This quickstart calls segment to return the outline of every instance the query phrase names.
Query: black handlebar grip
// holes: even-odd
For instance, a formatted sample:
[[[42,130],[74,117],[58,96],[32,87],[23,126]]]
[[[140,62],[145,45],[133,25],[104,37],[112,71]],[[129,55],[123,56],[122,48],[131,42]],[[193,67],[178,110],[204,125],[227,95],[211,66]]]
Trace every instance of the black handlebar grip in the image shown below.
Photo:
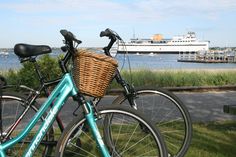
[[[70,41],[74,40],[74,36],[71,32],[64,29],[62,30],[60,30],[60,32],[64,37],[65,39]]]
[[[64,36],[65,40],[70,41],[74,41],[78,43],[78,44],[82,43],[82,41],[75,38],[76,37],[72,34],[74,33],[71,33],[71,32],[64,29],[59,31],[61,32],[60,33]]]
[[[64,37],[67,36],[68,31],[64,29],[62,30],[60,30],[60,32]]]
[[[110,31],[109,33],[106,29],[105,31],[101,31],[100,36],[101,37],[107,36],[108,38],[110,35]]]
[[[114,40],[119,39],[117,40],[122,40],[119,35],[115,33],[115,32],[108,28],[106,30],[101,32],[100,35],[100,37],[106,36],[110,38],[113,38]]]

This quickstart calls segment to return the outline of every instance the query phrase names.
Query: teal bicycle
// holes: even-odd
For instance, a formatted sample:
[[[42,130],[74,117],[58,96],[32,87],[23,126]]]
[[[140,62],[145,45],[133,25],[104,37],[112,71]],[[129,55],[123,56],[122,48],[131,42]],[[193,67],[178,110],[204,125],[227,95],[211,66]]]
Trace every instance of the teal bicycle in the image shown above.
[[[65,48],[67,53],[60,63],[63,72],[63,76],[60,81],[50,95],[30,121],[22,131],[13,133],[13,131],[17,125],[11,125],[5,128],[1,127],[1,138],[0,151],[1,157],[10,156],[23,156],[27,157],[36,156],[41,156],[43,152],[36,153],[38,146],[42,144],[43,139],[47,137],[48,131],[51,127],[57,115],[69,97],[71,97],[77,102],[81,109],[77,116],[65,129],[57,144],[56,152],[56,156],[102,156],[106,157],[113,156],[151,156],[166,157],[167,153],[165,144],[159,132],[154,125],[134,109],[125,107],[120,105],[101,105],[97,107],[82,94],[75,78],[75,74],[70,73],[66,65],[71,58],[75,61],[77,51],[76,48],[82,42],[76,39],[72,33],[65,30],[60,30],[65,39]],[[47,46],[37,46],[22,44],[18,44],[15,48],[16,53],[23,58],[28,59],[37,55],[49,53],[52,50]],[[23,145],[23,139],[27,138],[27,134],[35,130],[35,135],[29,144],[26,146],[21,149],[14,149],[14,146],[19,145]],[[37,99],[32,94],[31,101]],[[24,104],[25,108],[30,108],[30,105]],[[41,121],[41,126],[37,125],[37,121]],[[29,104],[32,102],[24,102]],[[109,128],[109,132],[105,131]],[[21,150],[25,147],[25,151]],[[76,67],[76,62],[73,63]],[[26,113],[28,110],[24,110]],[[25,113],[20,114],[24,115]]]

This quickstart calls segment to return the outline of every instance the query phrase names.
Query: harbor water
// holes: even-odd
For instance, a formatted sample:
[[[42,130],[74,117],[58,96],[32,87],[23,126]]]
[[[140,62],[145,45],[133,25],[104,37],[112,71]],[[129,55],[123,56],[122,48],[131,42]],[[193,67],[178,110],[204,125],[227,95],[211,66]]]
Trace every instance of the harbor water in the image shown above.
[[[172,69],[170,70],[181,69],[236,69],[236,64],[234,63],[193,63],[177,62],[177,60],[179,56],[178,54],[147,54],[143,55],[139,54],[130,54],[126,56],[123,55],[125,54],[119,54],[115,57],[118,59],[120,68],[122,67],[127,70],[129,64],[128,61],[130,61],[131,68],[135,70],[142,69],[157,70],[161,69],[162,70],[167,70]],[[6,71],[10,69],[17,70],[22,67],[18,58],[13,52],[9,52],[9,54],[7,55],[0,55],[0,71]],[[57,50],[54,50],[50,55],[54,56],[52,57],[57,57],[58,55],[62,53]]]

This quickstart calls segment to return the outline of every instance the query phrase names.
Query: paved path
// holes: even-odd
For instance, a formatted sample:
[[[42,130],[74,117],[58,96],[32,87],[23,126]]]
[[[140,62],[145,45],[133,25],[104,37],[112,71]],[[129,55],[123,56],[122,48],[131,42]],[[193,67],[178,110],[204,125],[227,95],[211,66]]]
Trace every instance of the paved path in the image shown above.
[[[190,92],[177,92],[175,93],[184,103],[187,107],[190,113],[191,118],[195,122],[221,121],[224,120],[236,120],[236,115],[230,115],[223,112],[223,106],[226,105],[232,105],[236,104],[236,91],[229,91],[225,92],[194,92],[196,93]],[[70,98],[66,104],[65,104],[60,113],[61,118],[62,116],[63,123],[64,123],[68,124],[73,118],[73,112],[77,106],[75,102],[71,99]],[[110,104],[114,100],[115,96],[106,96],[106,97],[102,99],[101,104]],[[10,105],[6,105],[8,106],[4,109],[5,111],[6,116],[7,114],[12,112]],[[37,101],[42,104],[45,100],[45,98],[42,98]],[[28,118],[34,116],[30,114]]]
[[[195,93],[183,92],[184,93],[179,92],[175,93],[184,103],[187,107],[190,113],[192,120],[196,122],[216,121],[227,120],[236,120],[236,116],[227,114],[223,112],[223,106],[226,105],[231,105],[236,104],[236,91],[228,91],[226,92],[202,92],[204,93],[196,92]],[[62,110],[60,114],[63,118],[61,119],[66,119],[65,121],[67,122],[73,117],[72,114],[77,105],[73,101],[69,99],[69,100]],[[113,96],[107,96],[102,100],[101,104],[110,104],[115,97]]]
[[[236,120],[236,116],[227,114],[223,112],[223,106],[226,105],[232,105],[236,104],[236,92],[234,91],[229,91],[225,92],[213,92],[193,93],[176,93],[179,98],[185,103],[189,111],[193,121],[213,121],[228,120],[232,120],[232,119]]]

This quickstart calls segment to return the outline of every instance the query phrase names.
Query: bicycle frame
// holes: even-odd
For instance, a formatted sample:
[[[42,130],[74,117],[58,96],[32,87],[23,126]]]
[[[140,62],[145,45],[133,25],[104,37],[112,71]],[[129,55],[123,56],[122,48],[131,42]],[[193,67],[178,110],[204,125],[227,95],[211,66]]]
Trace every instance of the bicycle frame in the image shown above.
[[[53,107],[50,110],[42,125],[40,127],[29,146],[25,152],[23,157],[32,157],[35,151],[48,130],[54,121],[56,116],[62,107],[69,96],[75,96],[79,93],[72,79],[72,76],[68,73],[66,73],[60,82],[52,92],[50,96],[48,98],[40,108],[39,110],[34,116],[25,129],[20,132],[17,136],[4,143],[0,144],[0,155],[1,157],[5,157],[6,155],[5,154],[6,150],[10,148],[17,143],[24,139],[30,131],[31,131],[38,121],[50,106],[54,101],[54,103]],[[101,136],[96,125],[94,116],[90,103],[86,102],[88,103],[83,104],[86,109],[88,109],[89,113],[85,116],[88,123],[91,128],[94,135],[96,141],[100,149],[103,156],[108,157],[110,156],[101,138]]]

